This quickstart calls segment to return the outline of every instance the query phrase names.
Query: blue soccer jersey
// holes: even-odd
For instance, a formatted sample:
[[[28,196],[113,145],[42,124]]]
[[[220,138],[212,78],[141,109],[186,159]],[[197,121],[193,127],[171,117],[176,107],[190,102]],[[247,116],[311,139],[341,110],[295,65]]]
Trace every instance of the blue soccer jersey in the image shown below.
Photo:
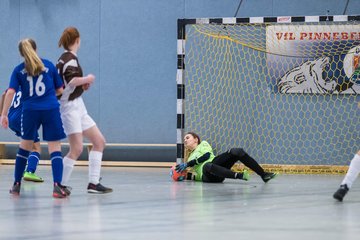
[[[11,88],[18,92],[20,86],[21,88],[22,94],[23,110],[46,110],[55,108],[60,107],[56,95],[56,89],[57,89],[63,86],[62,80],[57,72],[57,70],[53,64],[49,60],[42,59],[43,64],[44,62],[45,69],[42,73],[37,76],[29,76],[26,71],[24,63],[19,64],[13,71],[11,76],[9,88]]]
[[[17,136],[21,136],[21,124],[22,106],[22,102],[21,100],[22,94],[21,90],[18,90],[14,96],[11,106],[8,113],[9,125],[10,129],[14,131],[15,132]]]
[[[25,68],[25,64],[23,62],[15,68],[11,76],[9,88],[11,88],[17,91],[21,88],[22,95],[21,98],[22,105],[21,124],[21,138],[25,140],[35,140],[38,135],[38,130],[40,126],[42,126],[43,132],[43,139],[46,141],[58,141],[66,137],[65,136],[61,121],[59,107],[60,105],[56,96],[56,89],[61,88],[63,83],[55,67],[50,61],[42,59],[45,69],[38,76],[29,76]]]
[[[21,89],[15,93],[10,109],[8,113],[9,127],[15,134],[16,136],[21,137],[22,121],[22,103],[21,99],[22,95]],[[34,142],[39,142],[40,140],[38,133],[36,133],[36,135],[34,139]]]
[[[11,104],[9,111],[10,112],[15,110],[16,109],[21,109],[22,105],[22,100],[21,102],[22,94],[21,89],[19,89],[14,96],[14,97]]]

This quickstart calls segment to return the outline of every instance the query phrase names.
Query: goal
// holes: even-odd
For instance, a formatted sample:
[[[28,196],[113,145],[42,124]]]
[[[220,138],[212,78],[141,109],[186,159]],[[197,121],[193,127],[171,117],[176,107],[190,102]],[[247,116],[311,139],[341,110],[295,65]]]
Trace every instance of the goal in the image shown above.
[[[183,161],[184,155],[183,136],[188,131],[196,132],[213,146],[215,154],[221,153],[232,147],[242,147],[261,164],[282,165],[319,166],[346,165],[360,146],[360,110],[357,105],[360,100],[360,16],[306,16],[302,17],[279,17],[178,19],[177,66],[177,162]]]

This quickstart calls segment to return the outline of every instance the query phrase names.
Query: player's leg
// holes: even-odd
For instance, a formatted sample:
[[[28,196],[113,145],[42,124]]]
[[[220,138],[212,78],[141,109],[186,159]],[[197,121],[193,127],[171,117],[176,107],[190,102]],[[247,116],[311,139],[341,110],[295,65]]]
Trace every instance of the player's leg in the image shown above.
[[[102,161],[103,151],[105,147],[105,139],[98,127],[95,125],[83,131],[83,135],[92,143],[92,148],[89,153],[89,176],[88,193],[107,193],[112,192],[112,189],[104,186],[100,183],[101,161]]]
[[[35,137],[37,130],[39,126],[39,116],[31,111],[23,111],[21,117],[22,126],[21,131],[21,135],[22,139],[20,143],[20,146],[17,153],[15,162],[14,179],[14,183],[10,191],[11,194],[19,194],[20,192],[21,179],[26,168],[27,160],[33,145],[33,140]]]
[[[249,175],[247,171],[245,171],[242,173],[232,172],[231,168],[237,160],[232,159],[231,155],[230,154],[226,152],[219,155],[215,157],[213,161],[205,164],[203,167],[204,175],[208,175],[207,173],[223,178],[240,179],[247,180],[249,179]]]
[[[64,169],[63,170],[62,185],[68,186],[75,163],[81,154],[83,150],[83,138],[82,133],[74,133],[69,135],[68,136],[69,145],[69,150],[68,154],[64,157],[63,161],[63,165]]]
[[[39,157],[40,149],[40,145],[39,143],[37,144],[39,145],[34,147],[28,158],[28,160],[27,167],[24,173],[24,180],[39,182],[43,182],[43,179],[35,175],[36,165],[37,167]],[[21,106],[20,108],[16,108],[8,114],[9,120],[9,128],[14,132],[16,136],[21,137],[21,129],[22,111]],[[38,142],[39,142],[39,138],[38,134],[36,134],[36,138],[34,140],[34,145]]]
[[[347,173],[341,184],[346,184],[348,187],[350,189],[353,183],[359,174],[360,170],[360,150],[354,155],[353,159],[352,159]]]
[[[69,145],[69,151],[63,159],[63,168],[62,185],[68,186],[71,175],[76,161],[82,153],[83,149],[83,142],[81,116],[82,112],[77,110],[80,107],[77,107],[78,102],[79,101],[75,99],[74,101],[63,105],[61,105],[61,117],[64,129],[68,139]]]
[[[38,133],[37,136],[35,140],[34,141],[32,152],[30,154],[28,158],[27,167],[24,173],[23,179],[27,181],[39,182],[43,182],[44,180],[35,173],[40,159],[41,148]]]
[[[52,168],[53,180],[54,184],[53,193],[53,197],[58,198],[63,198],[67,196],[67,195],[61,184],[62,180],[63,168],[63,160],[61,152],[61,145],[60,140],[65,138],[66,136],[64,132],[60,115],[59,109],[53,109],[41,112],[42,117],[43,139],[48,142],[48,151],[49,151]]]
[[[351,161],[348,171],[341,184],[339,189],[334,193],[333,197],[338,200],[341,201],[342,201],[344,197],[347,193],[351,187],[353,183],[359,174],[360,170],[360,149]]]
[[[58,198],[63,198],[69,195],[71,195],[66,193],[65,189],[61,186],[62,179],[63,165],[63,161],[61,153],[61,146],[60,141],[48,141],[48,149],[50,156],[51,164],[52,168],[53,180],[54,185],[53,192],[53,197]]]
[[[220,183],[224,181],[225,179],[225,177],[219,176],[212,173],[211,172],[212,164],[210,163],[205,163],[203,167],[203,171],[202,180],[203,182],[214,183]]]
[[[235,158],[239,160],[247,167],[254,171],[257,175],[261,176],[262,180],[265,182],[267,182],[273,178],[276,177],[277,173],[265,172],[263,168],[257,163],[257,161],[250,156],[241,148],[233,148],[228,151],[233,157],[231,158]]]
[[[30,140],[21,140],[19,149],[18,150],[15,161],[14,179],[14,183],[10,190],[10,193],[16,195],[20,194],[21,179],[22,179],[24,171],[26,167],[27,160],[30,153],[31,147],[34,141]]]

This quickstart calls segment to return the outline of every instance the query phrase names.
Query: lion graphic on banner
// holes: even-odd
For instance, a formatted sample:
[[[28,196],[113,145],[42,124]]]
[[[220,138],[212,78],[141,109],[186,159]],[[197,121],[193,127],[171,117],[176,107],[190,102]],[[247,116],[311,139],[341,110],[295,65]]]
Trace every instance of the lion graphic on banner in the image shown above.
[[[336,94],[340,93],[345,94],[360,94],[360,64],[359,60],[360,50],[360,46],[358,46],[353,48],[346,54],[340,56],[324,57],[309,61],[307,61],[285,73],[278,82],[278,88],[280,93],[305,93],[328,94]]]
[[[329,59],[326,57],[311,61],[307,61],[303,63],[299,66],[292,69],[285,74],[281,79],[278,84],[279,90],[282,93],[333,93],[335,90],[337,84],[335,80],[330,81],[323,79],[323,68],[329,63]]]

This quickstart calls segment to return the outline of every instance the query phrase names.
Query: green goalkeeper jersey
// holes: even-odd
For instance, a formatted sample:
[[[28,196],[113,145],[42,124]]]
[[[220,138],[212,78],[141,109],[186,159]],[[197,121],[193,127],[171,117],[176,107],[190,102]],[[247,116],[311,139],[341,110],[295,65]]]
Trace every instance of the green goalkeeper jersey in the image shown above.
[[[214,158],[213,150],[209,143],[205,141],[202,141],[190,155],[188,159],[188,161],[195,160],[202,156],[209,151],[210,155],[209,159],[202,163],[197,164],[193,166],[193,168],[196,173],[195,178],[196,181],[202,181],[203,169],[203,165],[208,162],[211,162]]]

